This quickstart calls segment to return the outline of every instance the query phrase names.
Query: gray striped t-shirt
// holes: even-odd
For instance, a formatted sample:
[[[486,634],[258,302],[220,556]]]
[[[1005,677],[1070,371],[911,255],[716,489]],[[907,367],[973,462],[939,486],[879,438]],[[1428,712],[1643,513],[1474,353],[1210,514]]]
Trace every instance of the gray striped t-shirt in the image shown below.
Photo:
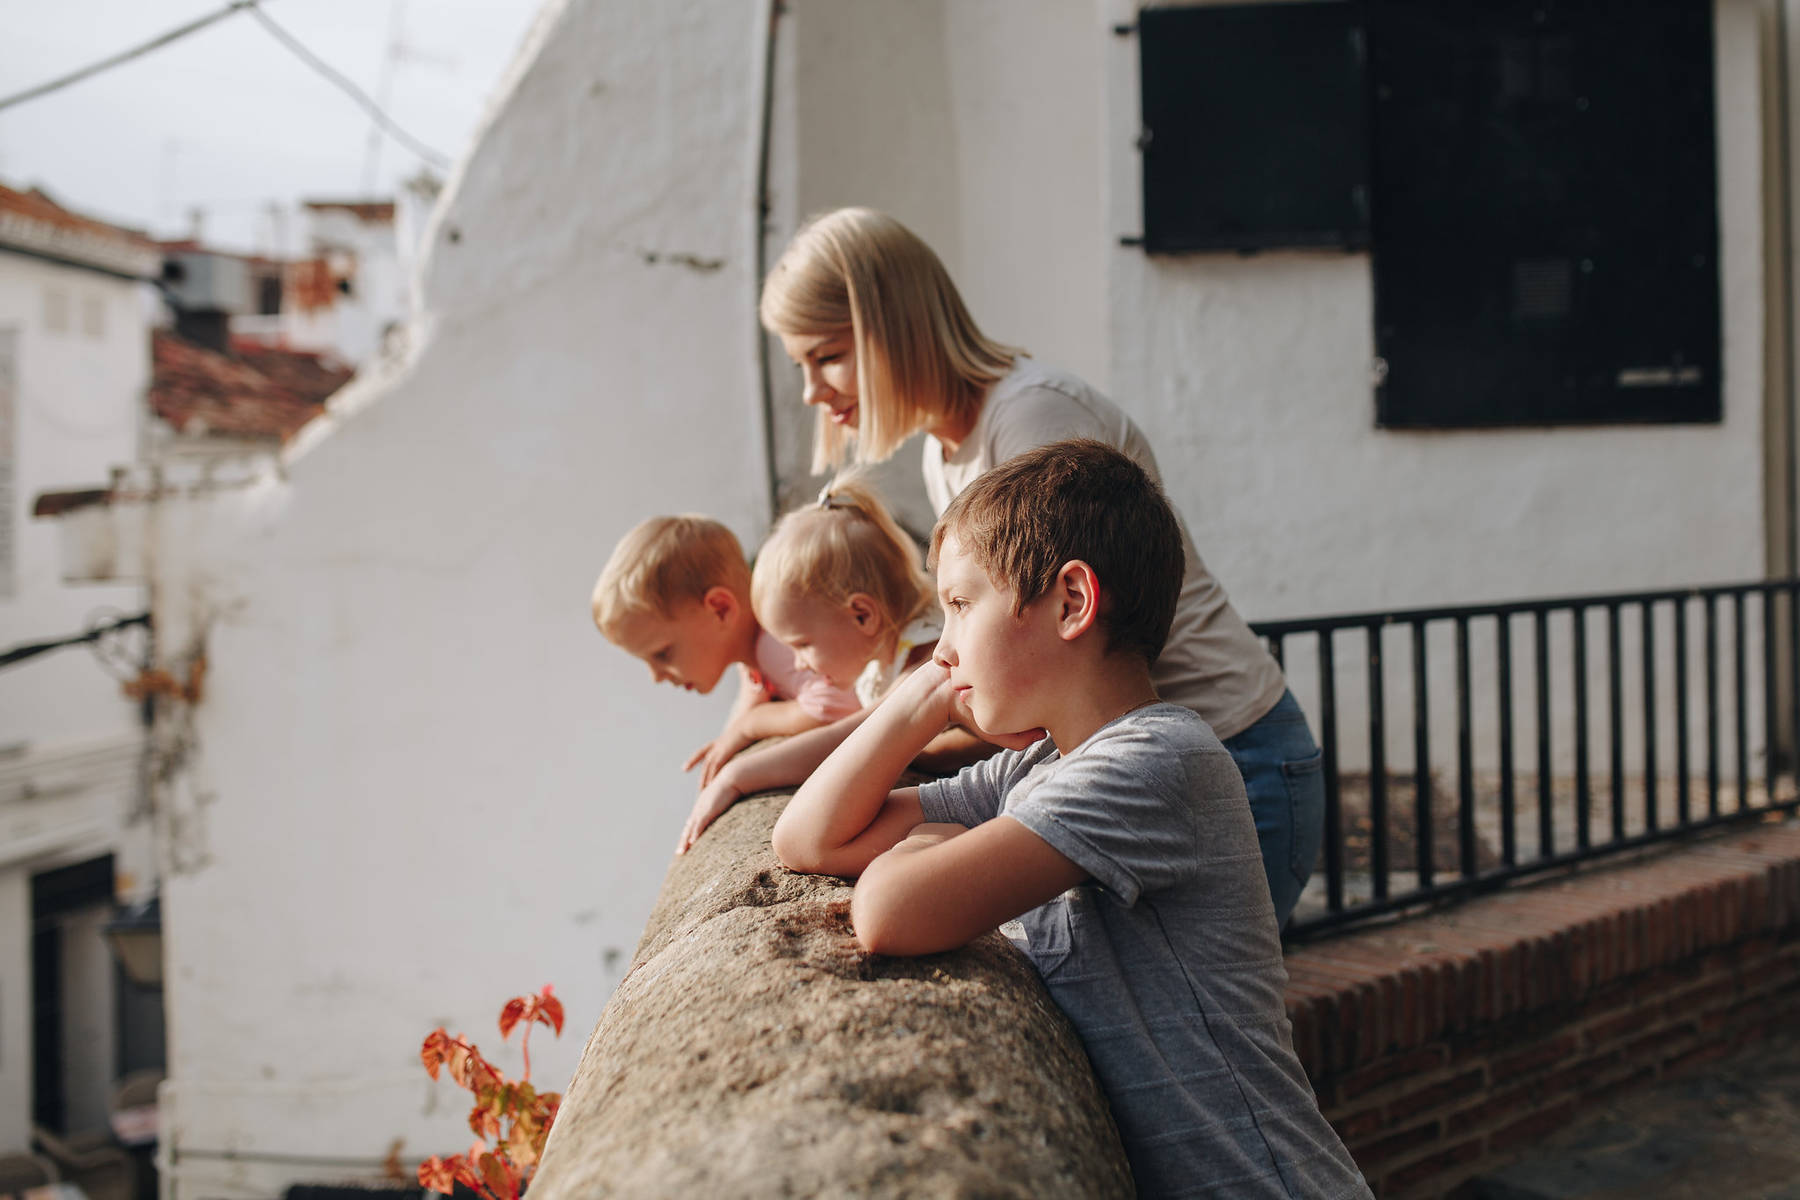
[[[1230,756],[1204,721],[1182,706],[1160,703],[1130,713],[1105,726],[1065,757],[1046,738],[1026,750],[1003,753],[920,789],[926,819],[973,826],[1004,814],[1020,822],[1089,874],[1090,881],[1021,916],[1024,950],[1078,1033],[1107,1095],[1142,1197],[1370,1197],[1367,1185],[1323,1115],[1294,1052],[1283,997],[1286,973],[1258,844],[1240,776]]]

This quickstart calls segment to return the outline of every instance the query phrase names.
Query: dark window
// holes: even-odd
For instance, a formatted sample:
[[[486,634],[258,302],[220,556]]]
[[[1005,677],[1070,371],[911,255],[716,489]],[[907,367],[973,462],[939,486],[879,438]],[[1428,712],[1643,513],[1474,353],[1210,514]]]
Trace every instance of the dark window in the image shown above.
[[[1393,428],[1720,420],[1720,337],[1711,0],[1329,0],[1312,3],[1144,9],[1139,19],[1144,121],[1144,247],[1152,252],[1339,244],[1371,246],[1376,324],[1376,421]]]
[[[1407,427],[1718,420],[1721,412],[1711,5],[1704,0],[1624,3],[1619,0],[1367,0],[1374,97],[1373,205],[1376,348],[1387,368],[1376,397],[1380,424]]]
[[[257,279],[257,313],[267,316],[277,315],[281,312],[282,282],[280,275],[272,273],[263,275]]]
[[[1364,245],[1367,237],[1366,114],[1362,34],[1357,6],[1340,0],[1322,2],[1145,9],[1140,15],[1143,122],[1144,241],[1151,251]]]

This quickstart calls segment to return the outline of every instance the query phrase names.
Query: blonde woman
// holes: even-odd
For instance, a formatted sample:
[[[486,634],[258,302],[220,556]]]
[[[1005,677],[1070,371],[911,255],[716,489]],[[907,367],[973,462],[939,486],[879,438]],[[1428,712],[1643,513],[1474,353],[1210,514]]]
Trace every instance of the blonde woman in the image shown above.
[[[1141,430],[1121,409],[1081,380],[985,336],[973,321],[943,265],[928,245],[895,219],[867,208],[846,208],[817,217],[798,232],[764,281],[760,317],[803,373],[805,403],[818,410],[813,469],[883,461],[914,433],[924,433],[924,485],[937,513],[980,474],[1026,450],[1072,437],[1096,438],[1127,454],[1161,482],[1154,456]],[[1186,567],[1173,628],[1153,675],[1160,696],[1198,712],[1226,744],[1244,777],[1278,920],[1285,925],[1313,867],[1322,837],[1323,789],[1321,755],[1279,666],[1237,613],[1197,552],[1183,522]]]

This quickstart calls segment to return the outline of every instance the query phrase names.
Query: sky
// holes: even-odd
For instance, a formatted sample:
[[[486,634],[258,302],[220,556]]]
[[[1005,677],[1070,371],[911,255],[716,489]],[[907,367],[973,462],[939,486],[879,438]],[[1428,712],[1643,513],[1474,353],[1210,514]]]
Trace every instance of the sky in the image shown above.
[[[400,143],[384,137],[370,153],[371,120],[356,103],[281,44],[249,12],[239,12],[171,45],[52,94],[0,111],[0,183],[17,188],[40,186],[66,208],[162,236],[187,236],[198,209],[204,240],[224,248],[273,253],[300,252],[304,230],[295,208],[302,199],[388,198],[424,164]],[[266,13],[309,49],[376,99],[400,128],[454,161],[466,152],[489,101],[540,8],[540,0],[263,0]],[[0,0],[0,97],[8,96],[143,42],[226,5],[221,0]]]

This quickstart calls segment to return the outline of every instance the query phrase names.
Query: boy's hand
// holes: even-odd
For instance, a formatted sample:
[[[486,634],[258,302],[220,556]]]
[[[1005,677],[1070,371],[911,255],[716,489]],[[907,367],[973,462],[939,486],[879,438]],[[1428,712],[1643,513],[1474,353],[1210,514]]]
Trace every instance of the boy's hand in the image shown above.
[[[741,798],[742,793],[727,775],[722,774],[701,789],[682,830],[676,850],[677,855],[686,853],[708,826]]]
[[[1045,734],[1043,729],[1023,729],[1011,734],[996,734],[977,725],[976,716],[950,684],[950,669],[928,658],[894,690],[911,689],[907,695],[907,702],[916,705],[916,711],[933,716],[946,725],[959,725],[975,736],[1007,750],[1023,750]]]

